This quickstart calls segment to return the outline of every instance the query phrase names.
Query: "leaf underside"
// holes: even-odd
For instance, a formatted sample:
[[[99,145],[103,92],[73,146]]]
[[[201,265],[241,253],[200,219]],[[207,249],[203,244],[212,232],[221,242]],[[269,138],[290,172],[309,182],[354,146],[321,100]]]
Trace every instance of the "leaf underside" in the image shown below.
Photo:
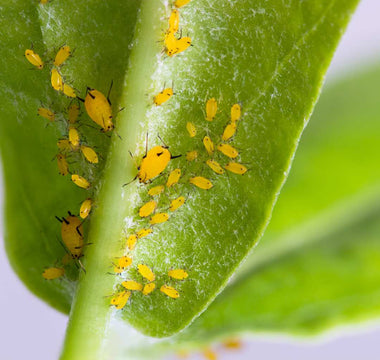
[[[183,53],[171,58],[161,54],[163,34],[171,10],[160,3],[133,1],[113,3],[58,1],[43,6],[24,1],[4,6],[1,17],[7,25],[0,29],[6,55],[2,57],[3,79],[0,90],[4,101],[0,129],[6,191],[6,237],[7,251],[13,267],[30,289],[57,309],[68,313],[73,296],[75,300],[70,326],[78,342],[86,343],[77,324],[91,322],[96,331],[90,338],[95,345],[101,335],[100,324],[113,310],[106,299],[121,281],[119,277],[108,274],[116,257],[122,255],[126,235],[149,225],[148,219],[138,218],[138,210],[149,198],[146,191],[152,186],[165,183],[169,171],[179,167],[184,175],[178,186],[168,190],[160,199],[160,209],[165,210],[170,199],[184,194],[187,204],[171,216],[168,222],[153,227],[153,234],[139,243],[132,254],[134,265],[122,278],[144,281],[135,269],[142,262],[155,270],[157,288],[164,284],[174,286],[181,295],[175,301],[156,290],[149,297],[135,292],[121,314],[134,326],[150,336],[168,336],[183,328],[210,303],[263,232],[274,202],[286,175],[299,138],[317,98],[324,74],[341,33],[358,1],[254,1],[220,1],[217,5],[205,0],[194,0],[180,11],[182,31],[192,37],[194,45]],[[70,101],[50,88],[49,65],[42,70],[32,70],[22,55],[31,42],[38,53],[49,59],[64,42],[76,50],[62,70],[68,82],[84,97],[87,85],[106,93],[112,80],[114,84],[111,95],[114,112],[125,107],[117,116],[115,130],[111,138],[86,125],[93,125],[82,108],[80,134],[103,156],[100,165],[93,167],[79,162],[71,165],[90,179],[93,185],[89,193],[77,188],[68,179],[58,175],[55,162],[51,160],[57,152],[56,141],[67,134],[67,122],[47,126],[35,114],[41,101],[63,115]],[[91,219],[85,225],[89,246],[85,249],[83,262],[88,273],[80,273],[78,292],[75,281],[78,271],[72,263],[65,280],[46,282],[41,276],[43,268],[58,263],[65,253],[59,242],[60,226],[53,215],[64,216],[68,210],[78,214],[79,203],[90,195],[96,203]],[[208,134],[217,144],[229,118],[230,107],[235,103],[241,103],[243,115],[232,143],[239,151],[238,161],[248,165],[249,171],[243,176],[232,174],[216,175],[203,164],[208,157],[201,140]],[[149,135],[149,147],[161,144],[158,135],[165,141],[173,155],[182,154],[180,158],[171,161],[164,175],[154,180],[152,185],[134,183],[121,187],[136,175],[135,161],[143,156],[147,131]],[[176,94],[168,103],[158,107],[152,104],[152,97],[163,89],[164,84],[173,84]],[[219,112],[212,123],[205,122],[205,101],[212,97],[218,100]],[[210,179],[214,186],[209,190],[201,190],[188,183],[189,177],[201,175]],[[167,272],[171,267],[188,270],[189,278],[183,281],[168,280]],[[199,150],[200,158],[190,165],[184,156],[188,150]],[[198,135],[190,139],[185,126],[189,120],[197,126]],[[224,165],[229,161],[218,151],[214,158]],[[130,150],[136,159],[127,155]]]

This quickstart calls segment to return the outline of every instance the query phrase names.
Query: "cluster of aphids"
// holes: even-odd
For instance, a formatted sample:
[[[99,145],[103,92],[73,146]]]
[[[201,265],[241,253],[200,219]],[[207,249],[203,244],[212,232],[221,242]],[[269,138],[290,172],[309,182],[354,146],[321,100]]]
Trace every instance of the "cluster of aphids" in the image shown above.
[[[126,229],[127,239],[125,246],[125,254],[114,262],[114,273],[120,275],[130,268],[133,263],[133,252],[139,240],[147,237],[154,232],[155,227],[168,221],[172,214],[183,206],[188,199],[176,191],[179,185],[189,186],[195,189],[210,190],[213,186],[212,179],[194,174],[194,170],[189,165],[197,162],[211,169],[212,173],[218,176],[225,174],[225,170],[235,174],[244,175],[247,170],[246,166],[236,161],[239,155],[238,150],[231,145],[241,117],[241,108],[240,104],[234,104],[231,108],[230,120],[216,142],[214,142],[209,135],[201,136],[201,147],[194,144],[195,149],[186,153],[187,171],[186,175],[179,167],[167,172],[168,166],[171,160],[180,156],[173,156],[166,145],[156,146],[147,151],[140,164],[137,176],[141,184],[149,185],[147,192],[143,197],[150,199],[138,208],[138,216],[147,223],[145,227],[141,227],[136,230]],[[156,288],[156,276],[150,267],[144,264],[137,264],[138,275],[143,282],[127,279],[118,286],[118,291],[111,299],[111,304],[121,310],[127,303],[133,291],[142,292],[144,296],[152,293]],[[176,52],[167,44],[167,38],[173,36],[179,30],[179,12],[177,8],[171,11],[168,28],[165,34],[165,52],[170,56],[184,50],[178,46]],[[211,98],[206,102],[205,111],[205,120],[212,123],[218,112],[218,104],[216,98]],[[166,88],[154,97],[153,101],[156,106],[161,106],[172,98],[173,88]],[[189,275],[185,269],[172,269],[167,272],[167,278],[173,281],[186,279]],[[169,297],[175,299],[180,296],[179,290],[170,285],[164,284],[160,287],[160,291]],[[186,126],[189,136],[196,141],[200,140],[197,134],[197,125],[189,121]],[[181,6],[190,1],[177,1],[173,4],[177,7]],[[199,166],[195,167],[199,170]]]
[[[26,49],[25,54],[26,59],[39,70],[43,69],[46,65],[50,66],[51,84],[53,89],[71,99],[65,114],[58,114],[45,107],[38,108],[38,114],[46,119],[51,123],[56,123],[61,119],[65,125],[66,135],[57,142],[58,153],[56,155],[59,175],[65,176],[70,174],[72,182],[79,187],[88,191],[92,190],[91,182],[76,171],[70,171],[70,159],[81,160],[91,166],[96,166],[99,162],[99,158],[95,150],[85,142],[78,130],[78,121],[81,111],[80,105],[83,101],[87,113],[91,120],[101,127],[102,133],[114,129],[112,110],[110,101],[100,92],[94,89],[87,88],[85,99],[78,98],[74,88],[67,84],[61,73],[62,67],[72,53],[69,46],[65,45],[58,50],[53,61],[45,63],[33,49]],[[67,265],[71,258],[81,265],[80,259],[83,255],[84,242],[82,224],[91,211],[93,204],[92,198],[88,197],[81,205],[79,211],[80,218],[70,213],[67,217],[57,218],[61,223],[61,243],[68,254],[62,260],[62,265]],[[64,275],[65,271],[64,267],[50,267],[43,272],[43,277],[50,280],[58,278]]]

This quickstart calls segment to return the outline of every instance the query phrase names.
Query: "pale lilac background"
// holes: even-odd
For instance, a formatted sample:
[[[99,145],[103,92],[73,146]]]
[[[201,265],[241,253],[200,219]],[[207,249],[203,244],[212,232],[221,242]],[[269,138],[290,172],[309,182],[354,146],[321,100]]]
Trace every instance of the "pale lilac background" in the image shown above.
[[[12,271],[8,263],[2,246],[0,252],[0,360],[57,360],[64,335],[67,321],[67,317],[52,309],[31,294],[27,290]],[[300,343],[293,340],[276,338],[269,339],[259,338],[245,342],[243,349],[238,352],[218,352],[220,360],[245,359],[318,360],[322,359],[327,360],[355,360],[360,359],[371,360],[380,359],[380,323],[376,325],[368,325],[359,329],[355,328],[322,340],[312,343]],[[351,23],[345,36],[337,52],[327,77],[328,82],[348,71],[358,67],[364,67],[368,63],[380,60],[380,0],[363,0]],[[0,236],[2,245],[2,234],[3,223],[1,215],[0,220]],[[0,191],[3,189],[0,176]],[[199,359],[203,358],[194,356],[190,359]],[[0,192],[0,204],[3,196]]]

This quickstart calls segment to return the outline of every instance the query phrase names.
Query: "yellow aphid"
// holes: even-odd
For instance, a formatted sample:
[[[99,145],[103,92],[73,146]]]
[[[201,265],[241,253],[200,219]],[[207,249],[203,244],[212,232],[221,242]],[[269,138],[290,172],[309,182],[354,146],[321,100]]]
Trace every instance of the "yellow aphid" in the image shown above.
[[[57,53],[54,61],[54,65],[58,67],[62,65],[64,61],[68,60],[67,59],[71,54],[71,50],[69,46],[65,45],[61,47]]]
[[[38,115],[39,115],[52,122],[55,120],[55,114],[51,110],[44,108],[40,107],[39,109],[38,107]]]
[[[91,185],[85,178],[81,176],[76,174],[72,174],[71,179],[77,186],[82,188],[84,189],[88,189],[92,186]]]
[[[112,120],[113,118],[112,113],[112,109],[110,104],[106,97],[100,92],[94,89],[88,89],[85,99],[84,104],[87,112],[90,118],[97,124],[102,127],[103,132],[111,131],[114,127]]]
[[[177,48],[174,55],[180,53],[184,51],[189,47],[191,46],[192,41],[190,37],[182,37],[182,38],[177,40],[175,44],[176,48]]]
[[[57,157],[57,162],[59,173],[59,174],[64,176],[68,174],[69,172],[69,168],[68,163],[64,154],[59,153],[56,157]]]
[[[217,356],[216,352],[211,349],[206,349],[203,351],[203,355],[205,359],[210,360],[217,360]]]
[[[169,26],[167,32],[169,33],[173,33],[173,34],[177,32],[179,28],[179,11],[175,9],[174,10],[173,9],[169,18]]]
[[[192,151],[190,151],[186,153],[186,160],[189,161],[195,161],[193,160],[197,159],[198,155],[198,151],[194,150]]]
[[[142,229],[138,231],[137,231],[136,235],[138,239],[140,239],[147,236],[153,232],[153,230],[149,228],[144,228],[146,229]]]
[[[131,292],[126,290],[127,291],[123,291],[117,294],[113,297],[111,299],[111,305],[115,306],[117,310],[118,309],[123,309],[124,307],[127,303],[131,294]]]
[[[143,264],[139,264],[138,267],[138,272],[146,279],[151,282],[155,280],[155,275],[152,271],[148,266]]]
[[[57,143],[57,147],[62,151],[68,151],[72,150],[72,148],[68,139],[59,139]]]
[[[225,155],[230,158],[236,158],[239,154],[237,150],[235,148],[228,144],[219,144],[217,148],[217,149]]]
[[[155,196],[160,194],[165,191],[165,186],[163,185],[159,185],[154,187],[153,186],[150,190],[149,188],[148,194],[151,196]]]
[[[171,88],[167,88],[163,90],[160,93],[155,96],[154,96],[153,100],[156,106],[162,105],[164,103],[170,99],[173,95],[173,89]]]
[[[233,173],[241,175],[245,174],[248,169],[244,165],[234,162],[229,162],[226,166],[225,164],[225,169]]]
[[[58,91],[63,91],[63,80],[61,75],[58,71],[58,70],[54,68],[51,72],[51,84],[54,89]]]
[[[48,3],[50,1],[48,0],[40,0],[40,4],[44,5]]]
[[[152,200],[143,205],[139,210],[139,216],[142,217],[147,217],[151,215],[153,213],[157,206],[157,202],[153,200]]]
[[[145,285],[142,291],[143,294],[146,295],[150,294],[155,288],[155,284],[153,283],[149,283]]]
[[[183,205],[184,205],[186,198],[182,196],[181,196],[176,199],[172,200],[169,209],[170,211],[174,211],[181,207]]]
[[[186,5],[187,4],[192,0],[175,0],[174,2],[174,6],[178,8],[179,8]]]
[[[128,267],[132,264],[132,258],[131,258],[127,256],[121,256],[123,257],[119,258],[118,262],[114,269],[114,272],[117,273],[121,273]]]
[[[67,96],[71,98],[75,98],[77,96],[74,89],[70,86],[66,84],[63,84],[63,93]]]
[[[80,112],[80,108],[79,105],[75,104],[71,104],[69,107],[68,112],[68,119],[70,124],[74,124],[76,122]]]
[[[139,179],[140,183],[145,183],[154,178],[163,172],[166,168],[171,158],[171,154],[168,149],[162,146],[155,146],[147,152],[147,153],[143,158],[141,162],[137,176]]]
[[[181,269],[173,269],[168,271],[168,276],[174,279],[181,280],[186,279],[188,276],[188,274],[185,270]]]
[[[222,137],[223,142],[228,140],[234,136],[236,132],[237,126],[236,122],[232,122],[228,124],[224,130]]]
[[[168,32],[165,34],[164,41],[165,47],[165,51],[168,56],[171,56],[175,54],[177,50],[177,45],[176,47],[177,40],[173,33],[172,32]]]
[[[127,248],[131,251],[135,248],[137,241],[137,235],[133,234],[131,235],[127,238]]]
[[[39,55],[32,50],[31,49],[27,49],[25,52],[25,56],[26,58],[31,64],[39,69],[42,69],[44,65],[44,64]]]
[[[206,150],[210,156],[213,154],[215,149],[214,144],[210,137],[209,136],[205,136],[203,140],[203,143],[206,149]]]
[[[45,269],[42,275],[46,280],[51,280],[56,279],[63,276],[65,272],[66,271],[62,268],[53,267],[46,269]]]
[[[160,291],[166,295],[170,297],[175,299],[180,297],[178,296],[180,296],[178,292],[175,288],[172,287],[167,285],[163,285],[162,287],[161,285]]]
[[[216,99],[214,98],[210,98],[206,103],[206,120],[212,122],[217,112],[217,108],[218,108]]]
[[[190,137],[195,137],[197,132],[195,125],[191,122],[187,122],[186,127],[186,128],[188,132]]]
[[[190,178],[189,182],[194,185],[202,189],[203,189],[207,190],[212,188],[213,186],[213,185],[210,180],[200,176],[195,177],[191,178]]]
[[[99,160],[98,161],[98,157],[96,153],[91,147],[83,145],[82,144],[80,148],[82,153],[87,160],[89,162],[93,164],[97,164]]]
[[[214,160],[210,159],[206,161],[206,163],[215,173],[219,174],[223,174],[224,172],[224,170],[218,162]]]
[[[80,217],[83,219],[87,218],[87,217],[91,211],[92,206],[93,202],[91,198],[88,198],[82,202],[80,209]]]
[[[158,213],[154,215],[153,215],[150,220],[150,224],[152,225],[159,224],[165,222],[169,219],[169,215],[166,213]]]
[[[170,172],[166,185],[168,188],[178,183],[179,180],[181,176],[181,170],[178,168]]]
[[[126,288],[128,290],[142,291],[143,287],[143,285],[142,284],[132,280],[130,280],[122,282],[122,286]]]
[[[80,141],[80,137],[78,132],[77,129],[71,126],[69,128],[69,141],[72,147],[72,149],[75,149],[79,147]]]
[[[234,104],[231,108],[231,122],[236,122],[236,121],[240,120],[241,114],[241,108],[239,104]]]
[[[78,259],[82,256],[83,244],[83,236],[82,221],[80,218],[69,213],[69,216],[61,219],[57,217],[58,220],[62,223],[61,228],[61,232],[62,240],[67,249],[71,255],[73,259]]]

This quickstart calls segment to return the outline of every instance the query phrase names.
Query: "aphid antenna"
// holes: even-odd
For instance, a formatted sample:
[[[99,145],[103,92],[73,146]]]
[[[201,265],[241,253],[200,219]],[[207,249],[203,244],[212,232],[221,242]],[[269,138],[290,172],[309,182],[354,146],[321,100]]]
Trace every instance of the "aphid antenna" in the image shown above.
[[[136,180],[138,178],[137,175],[131,180],[131,181],[122,185],[122,187],[124,187],[130,184]]]
[[[159,133],[157,136],[162,143],[167,150],[169,147],[163,140],[160,136]]]
[[[78,262],[81,268],[86,275],[86,270],[83,264],[80,259],[77,259]]]
[[[109,90],[107,95],[107,99],[110,105],[112,105],[112,104],[109,97],[110,97],[110,95],[113,85],[113,80],[112,78]]]

